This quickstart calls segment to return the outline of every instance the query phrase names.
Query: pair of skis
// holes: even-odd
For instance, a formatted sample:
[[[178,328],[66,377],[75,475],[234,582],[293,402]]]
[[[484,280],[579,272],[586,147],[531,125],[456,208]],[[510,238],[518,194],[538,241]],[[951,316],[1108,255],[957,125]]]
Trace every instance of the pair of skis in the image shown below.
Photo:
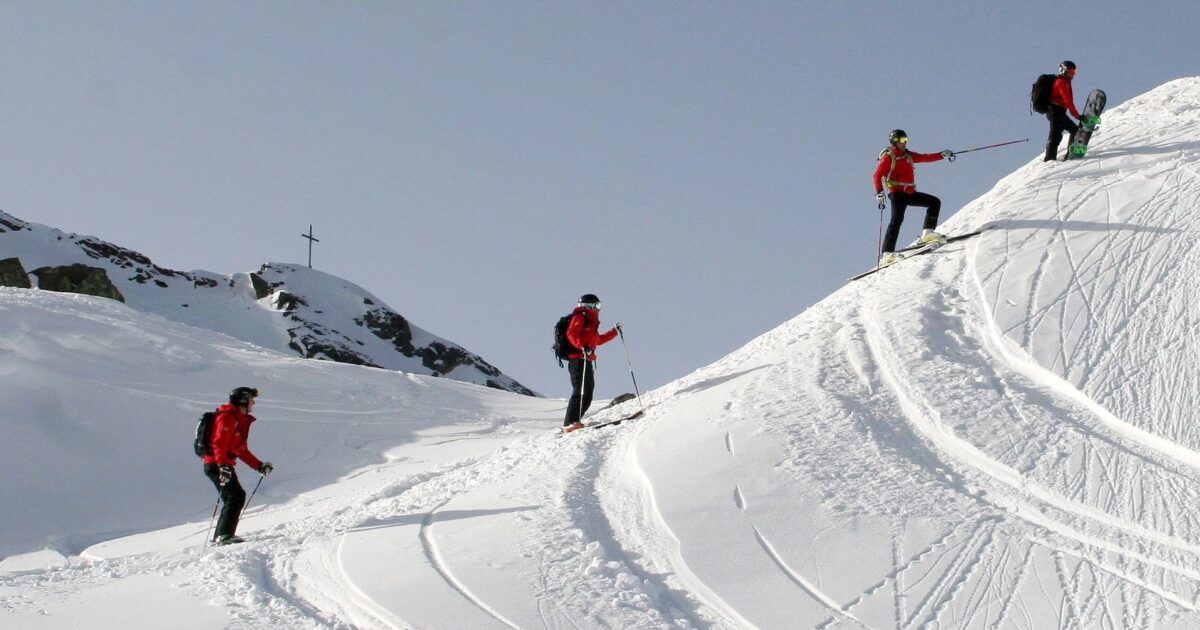
[[[591,429],[618,425],[625,421],[638,418],[644,415],[645,410],[641,409],[630,415],[611,420],[588,424],[586,424],[571,432],[587,429]],[[564,431],[561,433],[565,434],[568,432]]]
[[[856,280],[865,277],[897,263],[905,259],[909,258],[935,250],[946,244],[970,238],[981,234],[983,230],[978,230],[972,232],[948,237],[943,240],[935,241],[924,244],[915,244],[895,253],[900,257],[895,261],[886,265],[881,265],[851,277],[850,281]]]

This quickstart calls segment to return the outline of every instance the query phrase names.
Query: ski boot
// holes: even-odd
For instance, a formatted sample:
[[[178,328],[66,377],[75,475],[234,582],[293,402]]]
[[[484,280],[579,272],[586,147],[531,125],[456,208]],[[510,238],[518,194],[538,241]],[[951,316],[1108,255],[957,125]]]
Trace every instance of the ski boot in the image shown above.
[[[931,229],[924,229],[918,241],[918,245],[924,245],[935,242],[945,243],[946,238],[945,236]]]

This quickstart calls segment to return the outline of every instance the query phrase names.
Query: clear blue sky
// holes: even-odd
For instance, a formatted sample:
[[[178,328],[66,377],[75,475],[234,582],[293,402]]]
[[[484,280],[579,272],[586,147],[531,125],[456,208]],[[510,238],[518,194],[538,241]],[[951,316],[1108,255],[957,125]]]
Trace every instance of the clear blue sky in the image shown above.
[[[1041,151],[1048,124],[1027,111],[1028,90],[1035,77],[1068,58],[1078,63],[1077,101],[1096,86],[1107,90],[1110,107],[1172,79],[1200,73],[1200,2],[1148,2],[660,2],[255,2],[25,2],[0,4],[1,208],[23,219],[103,238],[145,253],[163,266],[228,273],[255,270],[263,262],[305,262],[307,225],[316,226],[315,267],[360,284],[420,326],[476,351],[518,380],[547,395],[564,396],[570,390],[549,349],[552,323],[586,291],[601,295],[606,322],[623,321],[642,389],[664,384],[722,356],[823,298],[873,261],[880,223],[869,175],[892,127],[907,129],[914,151],[959,149],[1028,137],[1030,142],[918,167],[918,187],[943,198],[945,218]],[[598,396],[631,390],[621,348],[602,348]],[[914,237],[920,217],[908,217],[901,241]]]

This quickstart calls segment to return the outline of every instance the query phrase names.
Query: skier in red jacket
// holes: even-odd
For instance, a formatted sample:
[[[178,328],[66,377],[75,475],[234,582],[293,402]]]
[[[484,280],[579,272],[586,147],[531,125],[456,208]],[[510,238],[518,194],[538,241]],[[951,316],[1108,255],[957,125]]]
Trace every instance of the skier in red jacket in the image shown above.
[[[920,242],[925,243],[945,239],[942,235],[933,230],[937,225],[941,202],[937,197],[916,190],[913,164],[937,161],[954,155],[948,150],[937,153],[918,153],[907,150],[908,137],[904,130],[896,129],[889,134],[889,148],[883,151],[873,177],[873,181],[879,208],[883,209],[885,205],[884,189],[886,185],[887,196],[891,201],[891,217],[881,244],[880,266],[888,265],[899,258],[894,252],[904,214],[908,206],[926,207],[926,213]]]
[[[219,545],[244,542],[235,533],[247,495],[239,482],[234,467],[238,458],[264,476],[273,470],[272,463],[260,461],[250,450],[247,443],[250,426],[256,419],[251,413],[259,390],[249,387],[237,387],[229,394],[229,403],[218,407],[211,431],[211,452],[203,457],[204,474],[211,480],[218,490],[223,506],[212,540]]]
[[[620,327],[619,323],[604,334],[599,333],[599,312],[601,305],[600,299],[594,294],[582,295],[573,313],[566,330],[567,341],[577,350],[567,354],[569,372],[573,389],[571,398],[567,402],[567,407],[563,431],[570,432],[583,427],[581,419],[591,404],[595,382],[595,349],[617,337]]]
[[[1068,113],[1078,121],[1081,117],[1073,102],[1072,81],[1077,72],[1076,63],[1066,60],[1060,64],[1058,75],[1054,82],[1051,94],[1051,104],[1046,116],[1050,123],[1050,130],[1046,146],[1044,161],[1055,161],[1064,131],[1069,132],[1068,147],[1074,140],[1079,126],[1068,117]]]

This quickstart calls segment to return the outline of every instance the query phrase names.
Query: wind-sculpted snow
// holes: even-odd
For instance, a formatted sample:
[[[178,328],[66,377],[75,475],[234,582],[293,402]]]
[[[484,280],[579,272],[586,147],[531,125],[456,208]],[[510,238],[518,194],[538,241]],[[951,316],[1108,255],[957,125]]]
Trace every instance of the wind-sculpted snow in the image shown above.
[[[18,333],[0,341],[8,372],[0,393],[34,422],[4,421],[52,459],[83,449],[74,432],[116,426],[109,417],[166,417],[181,407],[191,410],[226,377],[265,383],[264,425],[251,442],[277,465],[243,522],[246,544],[201,552],[214,497],[193,462],[175,469],[154,451],[187,446],[183,438],[134,421],[131,443],[142,460],[117,466],[117,477],[139,480],[146,465],[170,478],[169,487],[144,489],[145,505],[123,520],[119,511],[70,512],[78,523],[47,541],[52,549],[0,562],[0,613],[30,629],[170,620],[171,627],[306,628],[1200,628],[1200,437],[1192,419],[1200,412],[1195,331],[1200,315],[1196,251],[1200,204],[1200,78],[1174,82],[1109,111],[1085,161],[1065,163],[1032,162],[962,210],[944,228],[952,234],[986,226],[983,235],[901,263],[846,288],[719,361],[642,397],[646,416],[615,427],[557,435],[564,403],[378,370],[299,361],[234,342],[206,346],[185,327],[145,319],[117,304],[92,309],[93,298],[47,298],[27,289],[0,291],[0,321]],[[60,497],[96,510],[112,494],[109,479],[88,480],[101,462],[84,459]],[[35,527],[22,516],[0,544],[32,550]],[[33,478],[5,504],[49,489]],[[616,418],[637,404],[629,402],[591,417]],[[38,336],[34,322],[68,334]],[[143,602],[136,619],[118,604]],[[107,387],[114,402],[89,405]],[[144,531],[124,538],[104,535],[121,529]]]

